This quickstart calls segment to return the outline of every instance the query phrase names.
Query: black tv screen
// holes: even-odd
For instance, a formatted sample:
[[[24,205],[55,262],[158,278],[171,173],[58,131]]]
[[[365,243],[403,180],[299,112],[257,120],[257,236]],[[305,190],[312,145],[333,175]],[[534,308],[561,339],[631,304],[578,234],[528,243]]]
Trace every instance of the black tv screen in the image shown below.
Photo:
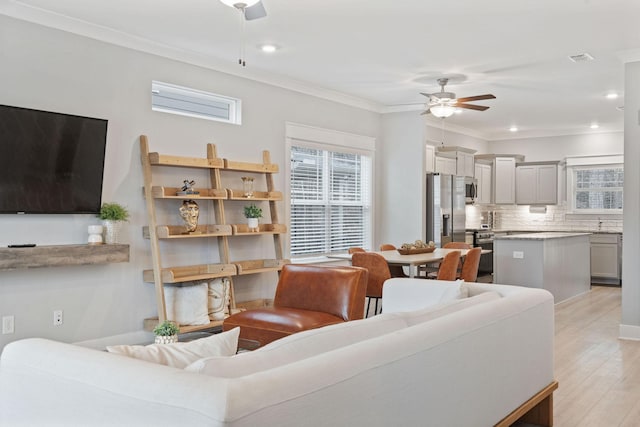
[[[0,213],[50,214],[73,213],[98,213],[101,205],[104,163],[107,131],[107,120],[10,106],[0,105]]]

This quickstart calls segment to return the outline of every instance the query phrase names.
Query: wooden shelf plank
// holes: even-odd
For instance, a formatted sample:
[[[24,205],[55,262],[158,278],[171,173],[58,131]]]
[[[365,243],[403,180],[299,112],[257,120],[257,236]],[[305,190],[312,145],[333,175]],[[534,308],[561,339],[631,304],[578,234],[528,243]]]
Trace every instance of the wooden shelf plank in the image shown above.
[[[211,169],[222,168],[224,167],[224,163],[223,159],[217,158],[212,159],[187,157],[168,155],[163,155],[156,152],[149,152],[149,160],[151,165],[180,167],[193,168],[207,168]]]
[[[206,280],[219,277],[233,276],[237,274],[237,267],[233,264],[205,264],[200,265],[163,268],[161,275],[163,283],[179,283],[191,281]],[[154,275],[153,270],[143,270],[143,280],[146,282],[154,282]]]
[[[253,163],[233,161],[224,158],[224,169],[229,170],[246,172],[263,173],[276,173],[280,170],[277,164],[265,163]]]
[[[182,200],[191,199],[218,200],[227,198],[227,193],[225,189],[197,188],[192,189],[200,193],[198,194],[176,195],[177,192],[181,191],[181,188],[174,187],[154,186],[152,189],[152,194],[154,198],[161,199],[178,199]]]
[[[216,328],[220,327],[224,321],[216,320],[204,325],[179,325],[179,334],[183,334],[193,332]],[[149,318],[144,320],[144,330],[151,332],[157,326],[159,322],[158,318]]]
[[[237,268],[237,274],[240,275],[253,274],[265,272],[278,271],[282,270],[283,266],[290,263],[290,260],[286,259],[281,260],[271,259],[263,259],[259,260],[251,260],[234,262]]]
[[[258,201],[279,201],[283,200],[283,196],[282,192],[278,191],[265,192],[263,191],[253,191],[253,196],[249,198],[244,196],[244,191],[235,189],[227,189],[228,197],[229,200]]]
[[[283,224],[259,224],[258,231],[251,231],[247,224],[233,224],[232,227],[233,231],[233,235],[248,235],[271,234],[280,234],[287,233],[287,226]]]
[[[129,262],[129,245],[123,244],[107,244],[97,245],[77,244],[75,245],[59,245],[39,246],[28,248],[0,248],[0,271],[46,267],[98,264]]]
[[[220,225],[212,224],[210,225],[198,225],[195,231],[191,233],[185,232],[185,227],[182,225],[161,225],[156,227],[156,232],[159,239],[178,239],[201,238],[206,238],[232,235],[232,225]],[[150,239],[149,226],[143,226],[143,237],[146,239]]]

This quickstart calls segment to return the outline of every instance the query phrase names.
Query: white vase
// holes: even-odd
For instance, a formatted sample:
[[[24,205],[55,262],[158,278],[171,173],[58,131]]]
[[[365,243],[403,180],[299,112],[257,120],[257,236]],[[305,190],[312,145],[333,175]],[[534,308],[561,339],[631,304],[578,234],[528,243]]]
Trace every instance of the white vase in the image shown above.
[[[88,244],[93,245],[98,245],[103,243],[103,225],[88,225]]]
[[[253,231],[257,232],[259,228],[259,219],[257,218],[247,218],[249,231]]]
[[[169,344],[178,342],[178,336],[176,335],[173,335],[169,336],[156,336],[155,339],[155,344]]]
[[[104,242],[107,244],[111,244],[118,243],[119,239],[120,231],[122,227],[123,221],[104,220],[103,223],[105,230],[105,235]]]

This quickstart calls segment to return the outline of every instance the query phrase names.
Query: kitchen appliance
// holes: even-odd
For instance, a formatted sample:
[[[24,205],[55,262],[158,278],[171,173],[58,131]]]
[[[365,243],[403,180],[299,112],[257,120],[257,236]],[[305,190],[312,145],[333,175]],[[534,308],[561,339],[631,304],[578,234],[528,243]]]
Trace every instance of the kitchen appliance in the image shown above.
[[[444,174],[427,174],[426,179],[426,242],[433,241],[438,248],[452,241],[465,242],[465,178]]]
[[[487,224],[481,224],[480,229],[473,230],[473,246],[482,248],[484,250],[489,250],[493,251],[494,237],[494,233]],[[493,274],[493,252],[481,255],[478,271],[479,274]]]
[[[465,177],[465,204],[473,204],[477,196],[477,181],[475,178]]]

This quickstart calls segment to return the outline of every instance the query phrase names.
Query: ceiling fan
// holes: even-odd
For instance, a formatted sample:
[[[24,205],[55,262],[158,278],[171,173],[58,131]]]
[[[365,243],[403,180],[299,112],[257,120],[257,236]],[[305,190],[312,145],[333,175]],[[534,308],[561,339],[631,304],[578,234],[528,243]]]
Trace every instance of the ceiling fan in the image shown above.
[[[440,92],[430,94],[426,93],[420,93],[429,98],[426,110],[420,114],[432,114],[436,117],[441,118],[445,118],[450,116],[455,112],[457,108],[462,108],[480,111],[484,111],[491,107],[472,104],[467,104],[467,102],[480,100],[493,99],[497,98],[493,94],[488,94],[462,98],[456,98],[455,93],[449,92],[445,92],[445,86],[449,80],[448,78],[441,78],[437,80],[441,88]]]
[[[245,20],[253,20],[265,17],[266,15],[266,10],[263,5],[261,0],[219,0],[224,4],[228,6],[233,7],[239,10],[244,16]]]
[[[244,57],[245,57],[244,37],[245,37],[244,25],[246,20],[255,20],[266,16],[266,11],[261,0],[219,0],[224,4],[230,7],[237,9],[240,14],[240,30],[241,36],[239,56],[238,63],[243,67],[247,66]]]

